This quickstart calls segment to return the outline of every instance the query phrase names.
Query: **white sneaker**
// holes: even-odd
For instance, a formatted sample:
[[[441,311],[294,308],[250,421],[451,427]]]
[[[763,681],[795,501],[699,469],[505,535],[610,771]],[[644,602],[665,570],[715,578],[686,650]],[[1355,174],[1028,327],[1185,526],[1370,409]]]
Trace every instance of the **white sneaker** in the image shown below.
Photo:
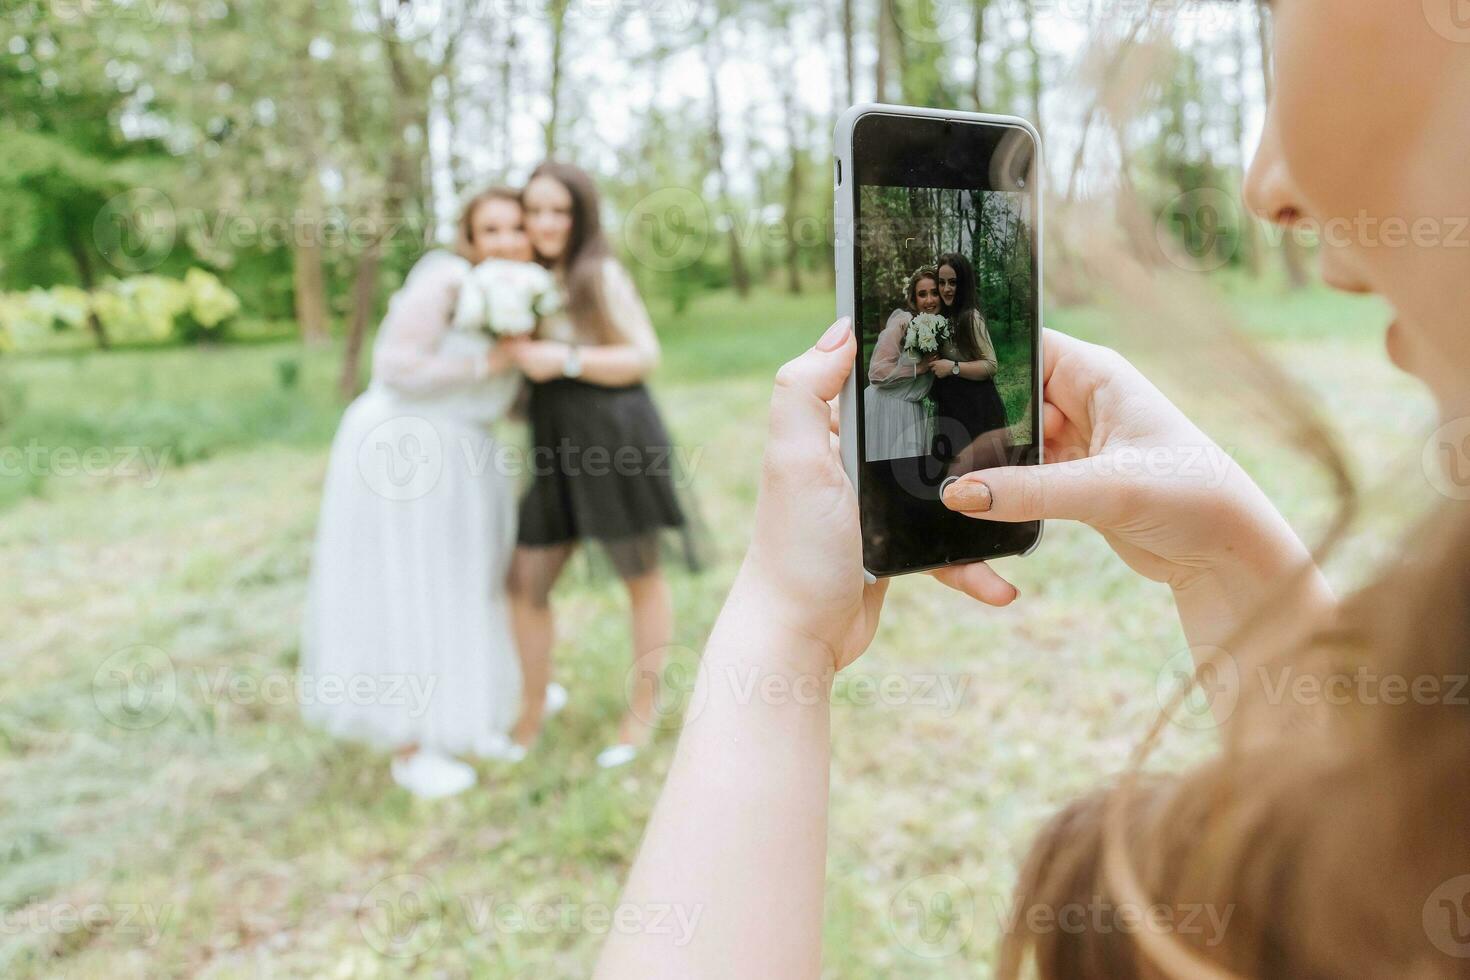
[[[600,752],[596,759],[596,763],[600,768],[607,769],[619,767],[633,761],[639,755],[639,747],[630,744],[620,743],[609,747]]]
[[[420,750],[408,758],[393,758],[390,769],[393,779],[401,787],[420,799],[437,799],[459,794],[476,784],[476,773],[472,767],[458,760],[439,754]]]
[[[527,756],[527,748],[513,741],[509,736],[502,734],[496,734],[476,742],[475,754],[482,758],[513,763],[522,761]]]
[[[566,707],[569,699],[569,693],[563,685],[552,681],[547,685],[545,695],[544,718],[550,718],[556,716]]]

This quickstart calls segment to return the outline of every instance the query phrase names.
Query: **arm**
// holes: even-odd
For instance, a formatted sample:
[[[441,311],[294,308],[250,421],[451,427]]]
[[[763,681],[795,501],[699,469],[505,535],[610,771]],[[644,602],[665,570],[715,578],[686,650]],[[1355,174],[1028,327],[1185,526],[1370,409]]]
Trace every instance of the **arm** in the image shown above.
[[[665,935],[611,933],[594,976],[642,980],[728,977],[815,978],[820,974],[828,804],[831,654],[811,639],[780,630],[754,591],[737,581],[709,639],[677,752],[620,904],[641,909],[660,904],[673,907],[673,919],[693,926]],[[767,681],[799,696],[764,699],[759,692]]]
[[[613,934],[606,943],[595,975],[604,980],[706,980],[713,977],[814,978],[820,974],[828,799],[830,717],[828,698],[834,674],[860,656],[875,632],[888,581],[864,584],[857,500],[830,431],[831,405],[854,366],[857,348],[850,321],[840,320],[811,349],[781,369],[774,388],[752,543],[706,649],[674,761],[622,899],[635,908],[669,902],[697,925],[687,943],[669,935]],[[976,594],[1000,606],[1014,598],[1014,590],[993,575]]]
[[[505,355],[494,349],[489,357],[445,356],[437,350],[451,321],[461,286],[468,268],[467,263],[442,254],[425,256],[410,274],[402,290],[394,296],[380,329],[379,338],[373,352],[373,375],[378,380],[403,393],[422,394],[473,383],[508,365]]]
[[[830,685],[833,672],[857,656],[871,639],[886,583],[868,586],[863,583],[856,500],[829,435],[830,407],[855,360],[856,346],[849,320],[836,323],[817,346],[783,368],[775,388],[752,546],[709,642],[672,767],[622,900],[637,907],[662,901],[699,917],[691,942],[681,945],[665,935],[611,935],[595,972],[603,980],[683,980],[721,977],[814,978],[820,974],[828,794]],[[762,697],[761,678],[785,681],[791,697]]]
[[[970,380],[985,380],[994,377],[997,372],[997,366],[995,361],[980,360],[964,361],[953,361],[946,359],[940,358],[933,361],[931,369],[940,378],[952,376],[954,364],[958,364],[959,368],[958,376]]]
[[[609,259],[605,265],[604,288],[607,306],[614,330],[623,339],[622,343],[586,347],[581,350],[583,379],[593,383],[611,386],[625,386],[643,380],[655,371],[661,361],[661,351],[655,330],[636,286],[626,270],[614,260]]]
[[[928,361],[916,365],[902,361],[902,343],[908,326],[913,316],[904,310],[895,310],[880,334],[869,363],[868,377],[871,384],[881,387],[894,382],[910,380],[930,370]]]
[[[983,380],[993,378],[998,371],[998,360],[994,351],[994,346],[983,320],[976,315],[972,323],[975,345],[980,355],[978,359],[967,361],[936,360],[933,368],[939,377],[950,376],[955,363],[959,364],[959,376],[969,380]]]

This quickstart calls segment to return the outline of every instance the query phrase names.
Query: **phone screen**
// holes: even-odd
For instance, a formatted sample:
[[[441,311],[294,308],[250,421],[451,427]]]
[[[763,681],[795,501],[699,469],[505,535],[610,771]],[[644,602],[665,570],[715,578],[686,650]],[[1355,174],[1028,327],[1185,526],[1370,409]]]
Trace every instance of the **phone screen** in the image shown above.
[[[887,575],[1024,552],[1038,540],[1040,524],[1007,524],[971,519],[945,509],[939,498],[946,480],[978,469],[1037,463],[1039,307],[1036,148],[1031,133],[1017,126],[874,113],[858,119],[853,136],[855,330],[860,344],[858,366],[859,490],[865,566],[876,574]]]

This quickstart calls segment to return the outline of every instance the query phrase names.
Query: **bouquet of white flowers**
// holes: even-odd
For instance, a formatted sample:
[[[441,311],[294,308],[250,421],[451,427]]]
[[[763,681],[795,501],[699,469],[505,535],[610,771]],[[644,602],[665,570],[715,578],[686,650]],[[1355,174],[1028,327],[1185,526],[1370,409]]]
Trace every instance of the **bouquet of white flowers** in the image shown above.
[[[540,319],[554,314],[561,309],[561,296],[552,274],[541,266],[531,263],[491,259],[470,269],[461,287],[454,317],[454,326],[458,329],[484,332],[493,337],[521,337],[533,333]]]
[[[951,330],[947,319],[939,314],[921,313],[913,318],[905,335],[903,348],[906,353],[916,358],[931,354],[937,353],[942,343],[950,339]]]

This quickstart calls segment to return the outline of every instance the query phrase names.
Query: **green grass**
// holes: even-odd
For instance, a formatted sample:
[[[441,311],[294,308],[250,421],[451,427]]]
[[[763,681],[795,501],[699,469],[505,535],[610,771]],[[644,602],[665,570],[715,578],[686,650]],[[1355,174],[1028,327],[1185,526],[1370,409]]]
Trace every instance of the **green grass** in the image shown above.
[[[627,622],[617,589],[573,579],[559,594],[558,669],[574,698],[532,757],[519,766],[481,765],[481,788],[441,804],[416,803],[391,785],[382,756],[307,731],[290,700],[214,696],[219,683],[291,678],[326,445],[340,409],[332,395],[335,353],[266,346],[19,358],[0,363],[8,396],[3,445],[179,446],[178,460],[153,482],[124,474],[49,477],[12,494],[0,517],[0,657],[0,976],[23,977],[475,976],[556,978],[586,975],[603,937],[568,919],[614,901],[671,757],[673,731],[624,771],[599,772],[592,757],[613,736],[628,656]],[[1157,675],[1184,643],[1163,590],[1139,581],[1086,529],[1058,524],[1033,558],[1000,562],[1023,596],[1008,610],[984,611],[923,577],[895,584],[876,643],[845,681],[941,679],[963,694],[957,704],[867,703],[848,686],[835,709],[826,973],[841,978],[984,976],[997,939],[1000,909],[1035,826],[1059,803],[1115,772],[1158,709]],[[654,306],[667,354],[657,393],[679,440],[700,454],[695,486],[719,553],[705,576],[675,576],[680,667],[693,664],[738,562],[752,515],[770,374],[831,320],[831,296],[763,294],[743,306],[727,296],[703,296],[680,317]],[[1381,477],[1402,462],[1413,476],[1427,400],[1382,362],[1376,306],[1311,292],[1288,298],[1232,285],[1231,303],[1344,432],[1360,471]],[[1216,378],[1185,359],[1160,381],[1253,470],[1294,521],[1310,531],[1326,519],[1320,483],[1302,458],[1266,440],[1247,407],[1207,390]],[[1416,506],[1403,482],[1330,569],[1340,583],[1359,580]],[[935,874],[961,879],[960,913],[941,951],[924,945],[905,900]],[[110,693],[113,671],[152,662],[173,682],[168,712],[126,716]],[[1112,335],[1106,316],[1083,309],[1051,312],[1050,323],[1100,340]],[[548,907],[571,909],[548,930],[525,930],[486,912]],[[1176,765],[1209,749],[1210,734],[1178,731],[1167,741],[1159,764]],[[384,955],[382,910],[398,910],[413,956]],[[301,362],[299,387],[282,388],[277,363]],[[108,921],[77,929],[69,916],[87,908]],[[1129,350],[1151,364],[1163,350]]]

